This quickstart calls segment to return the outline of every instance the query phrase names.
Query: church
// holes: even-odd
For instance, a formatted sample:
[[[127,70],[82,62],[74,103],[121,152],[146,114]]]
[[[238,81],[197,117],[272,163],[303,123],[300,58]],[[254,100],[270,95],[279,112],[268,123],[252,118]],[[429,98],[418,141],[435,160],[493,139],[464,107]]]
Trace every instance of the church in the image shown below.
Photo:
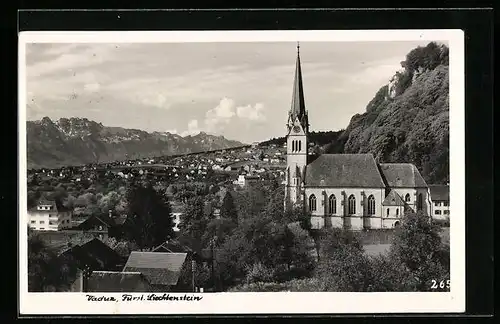
[[[309,131],[308,112],[305,105],[299,47],[298,45],[292,100],[286,127],[286,157],[287,165],[285,175],[285,208],[302,207],[311,214],[311,224],[313,229],[320,229],[326,227],[336,227],[356,230],[393,228],[399,226],[405,210],[421,211],[430,216],[431,201],[429,188],[419,171],[412,163],[378,163],[372,154],[325,154],[314,156],[308,153],[308,139]]]

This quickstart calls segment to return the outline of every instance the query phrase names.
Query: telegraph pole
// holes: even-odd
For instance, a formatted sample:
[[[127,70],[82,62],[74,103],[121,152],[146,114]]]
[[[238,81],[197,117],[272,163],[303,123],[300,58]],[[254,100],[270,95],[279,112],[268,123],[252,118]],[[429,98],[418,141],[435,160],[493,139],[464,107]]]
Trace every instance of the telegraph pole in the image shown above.
[[[193,292],[196,292],[195,279],[196,263],[197,262],[193,259],[191,262],[192,270],[192,286]]]
[[[214,293],[216,290],[216,283],[214,267],[215,257],[215,253],[214,255],[215,249],[215,243],[217,239],[217,236],[215,236],[212,241],[212,248],[211,255],[212,259],[211,266],[212,277],[213,291]]]

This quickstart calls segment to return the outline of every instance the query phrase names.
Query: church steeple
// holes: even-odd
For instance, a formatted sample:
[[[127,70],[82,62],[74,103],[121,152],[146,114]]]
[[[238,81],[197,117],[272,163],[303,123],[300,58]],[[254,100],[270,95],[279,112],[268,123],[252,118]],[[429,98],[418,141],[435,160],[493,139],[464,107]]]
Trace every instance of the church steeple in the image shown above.
[[[293,88],[291,107],[289,114],[289,122],[294,122],[298,118],[301,124],[306,132],[308,127],[308,122],[307,113],[305,108],[305,104],[303,86],[301,66],[300,59],[300,46],[297,42],[297,53],[295,74]]]
[[[291,107],[289,113],[287,126],[286,145],[287,149],[286,158],[287,162],[286,175],[285,208],[298,204],[302,204],[304,200],[304,183],[307,163],[308,151],[308,117],[305,105],[300,57],[299,46],[297,43],[297,54],[295,74]]]

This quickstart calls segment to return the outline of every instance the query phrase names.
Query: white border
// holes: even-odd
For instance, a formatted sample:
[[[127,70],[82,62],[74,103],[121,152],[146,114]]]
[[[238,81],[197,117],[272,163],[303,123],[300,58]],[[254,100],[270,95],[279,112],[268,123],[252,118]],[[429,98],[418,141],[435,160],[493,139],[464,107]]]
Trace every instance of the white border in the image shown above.
[[[20,315],[43,314],[62,315],[77,314],[193,314],[290,313],[437,313],[451,312],[456,313],[465,311],[465,168],[464,77],[464,33],[460,30],[367,30],[345,31],[211,31],[99,32],[20,32],[19,37],[19,105],[18,114],[19,126],[19,257]],[[453,217],[450,226],[451,270],[451,291],[447,293],[285,293],[204,293],[202,301],[194,302],[170,301],[142,302],[88,302],[84,294],[78,293],[27,293],[27,198],[26,167],[27,163],[26,148],[26,108],[26,88],[25,43],[125,43],[206,42],[298,42],[315,42],[405,41],[425,40],[432,41],[448,41],[450,53],[450,195]],[[95,294],[118,297],[122,294]],[[185,294],[170,294],[181,296]]]

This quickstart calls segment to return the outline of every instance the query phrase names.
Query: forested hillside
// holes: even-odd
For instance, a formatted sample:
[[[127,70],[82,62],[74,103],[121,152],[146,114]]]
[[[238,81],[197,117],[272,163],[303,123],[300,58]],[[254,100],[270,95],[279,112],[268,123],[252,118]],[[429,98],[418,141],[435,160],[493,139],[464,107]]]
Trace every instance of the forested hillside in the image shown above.
[[[428,183],[447,183],[449,179],[449,78],[448,47],[433,42],[424,47],[419,47],[408,53],[405,60],[401,62],[402,68],[392,79],[388,85],[382,87],[368,104],[365,113],[353,116],[349,125],[337,138],[332,138],[331,143],[324,148],[324,153],[373,153],[379,162],[408,162],[413,163],[417,166]]]

